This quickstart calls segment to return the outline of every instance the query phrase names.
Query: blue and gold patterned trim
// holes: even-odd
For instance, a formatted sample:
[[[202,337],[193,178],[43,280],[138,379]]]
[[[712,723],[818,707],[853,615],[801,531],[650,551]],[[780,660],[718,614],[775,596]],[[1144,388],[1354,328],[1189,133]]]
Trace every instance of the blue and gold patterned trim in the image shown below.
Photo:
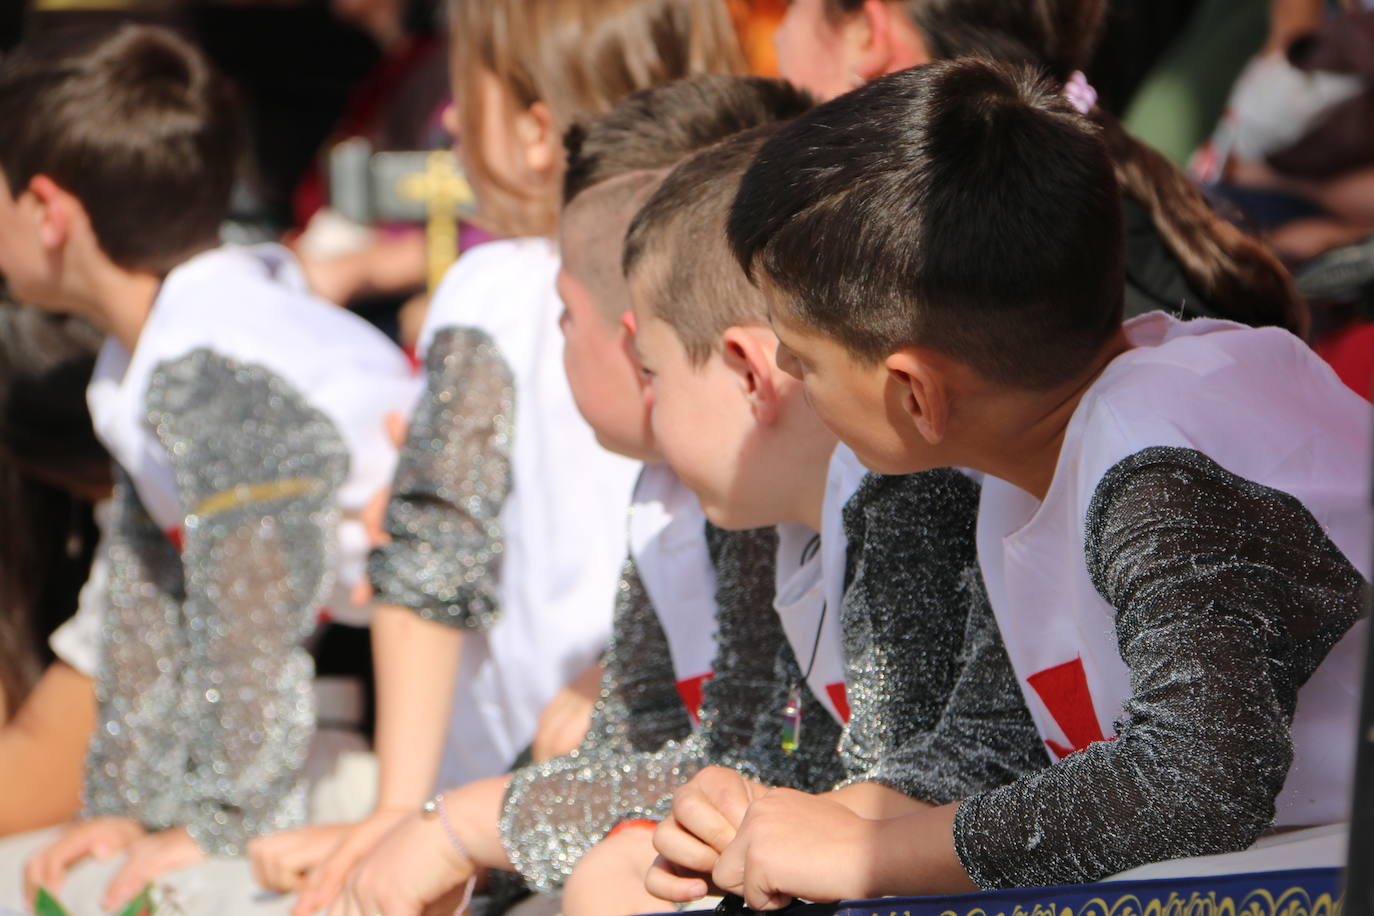
[[[1192,878],[1139,880],[1044,888],[1031,888],[939,897],[899,898],[797,906],[786,909],[787,916],[1342,916],[1343,896],[1340,868],[1312,869]]]

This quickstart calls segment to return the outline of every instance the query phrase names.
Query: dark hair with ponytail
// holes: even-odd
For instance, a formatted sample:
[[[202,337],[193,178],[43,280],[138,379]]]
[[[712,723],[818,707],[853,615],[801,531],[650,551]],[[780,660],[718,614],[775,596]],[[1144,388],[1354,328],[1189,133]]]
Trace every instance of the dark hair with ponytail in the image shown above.
[[[1219,216],[1194,184],[1162,155],[1129,135],[1115,116],[1098,105],[1089,115],[1100,127],[1122,192],[1145,208],[1159,236],[1176,259],[1190,286],[1205,298],[1216,315],[1253,325],[1277,325],[1304,335],[1309,318],[1288,274],[1276,258],[1259,242]],[[1085,69],[1098,42],[1106,11],[1106,0],[896,0],[921,34],[933,58],[942,59],[971,55],[1038,67],[1063,84],[1074,71]],[[856,12],[864,0],[824,0],[833,16]]]

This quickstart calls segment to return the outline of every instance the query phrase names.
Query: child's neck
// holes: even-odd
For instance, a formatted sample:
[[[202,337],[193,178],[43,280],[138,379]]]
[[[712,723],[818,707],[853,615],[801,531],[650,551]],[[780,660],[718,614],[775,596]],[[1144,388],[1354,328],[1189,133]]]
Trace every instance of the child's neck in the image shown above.
[[[1089,370],[1071,383],[1048,393],[1003,390],[1000,396],[993,397],[975,424],[979,432],[970,438],[968,466],[1011,483],[1043,502],[1051,486],[1068,426],[1081,400],[1109,364],[1131,346],[1123,331],[1119,331],[1099,353]]]
[[[830,457],[833,449],[822,457],[818,455],[799,455],[784,474],[780,474],[778,479],[779,521],[803,523],[818,533],[821,529]]]
[[[147,321],[162,281],[159,275],[146,271],[128,270],[107,263],[92,271],[72,293],[76,311],[131,352],[135,349],[143,328]]]

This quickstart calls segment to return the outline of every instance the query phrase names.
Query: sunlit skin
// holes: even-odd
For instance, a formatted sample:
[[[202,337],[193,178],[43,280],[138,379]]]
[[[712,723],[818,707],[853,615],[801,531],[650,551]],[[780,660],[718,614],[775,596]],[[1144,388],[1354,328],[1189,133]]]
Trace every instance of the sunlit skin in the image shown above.
[[[624,317],[612,322],[595,302],[590,290],[573,274],[566,261],[558,273],[557,286],[565,307],[558,323],[564,335],[564,365],[575,402],[603,448],[642,461],[661,461],[649,420],[649,406],[639,367],[633,357]]]
[[[838,340],[814,329],[792,316],[786,297],[770,290],[770,323],[780,343],[776,357],[780,367],[803,383],[809,402],[829,428],[854,451],[865,466],[880,473],[909,473],[939,467],[966,467],[1004,479],[1042,500],[1048,489],[1067,425],[1083,394],[1111,360],[1129,348],[1124,332],[1118,329],[1084,371],[1059,387],[1044,391],[1018,389],[995,383],[955,357],[921,346],[903,346],[880,360],[867,361],[854,357]]]
[[[766,326],[734,326],[723,333],[720,349],[699,366],[693,364],[673,327],[647,310],[643,293],[632,280],[635,303],[635,352],[648,379],[652,398],[651,423],[658,446],[669,465],[697,497],[710,521],[724,528],[740,530],[795,520],[818,528],[827,464],[836,441],[806,404],[801,386],[774,366],[775,337]]]
[[[483,69],[476,74],[476,93],[480,122],[474,129],[475,136],[465,136],[459,111],[451,104],[443,113],[443,125],[454,139],[454,149],[472,185],[477,202],[477,221],[501,235],[527,234],[535,226],[541,234],[553,235],[556,215],[555,201],[563,163],[562,136],[547,105],[539,100],[524,108],[515,102],[495,75]],[[460,97],[455,83],[455,100]]]
[[[856,11],[831,15],[824,0],[791,0],[774,36],[780,74],[792,83],[811,92],[824,102],[882,75],[928,62],[931,58],[920,32],[902,12],[900,3],[889,0],[866,0]]]

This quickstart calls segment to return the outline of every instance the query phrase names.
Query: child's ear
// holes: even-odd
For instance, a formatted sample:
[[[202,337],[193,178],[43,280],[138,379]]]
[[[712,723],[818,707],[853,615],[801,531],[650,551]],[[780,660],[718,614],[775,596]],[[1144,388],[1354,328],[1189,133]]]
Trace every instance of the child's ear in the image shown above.
[[[930,62],[931,58],[921,32],[899,9],[900,5],[881,0],[865,0],[851,22],[856,76],[866,82],[891,72]]]
[[[948,416],[948,391],[945,375],[938,360],[932,359],[928,351],[913,347],[907,347],[890,354],[885,361],[890,380],[895,387],[902,411],[919,435],[932,446],[940,444],[944,438]]]
[[[743,394],[749,403],[751,411],[760,425],[770,425],[777,421],[780,412],[779,395],[774,376],[773,350],[746,327],[730,327],[723,333],[723,360],[727,368],[735,374]]]
[[[563,153],[562,139],[549,108],[543,101],[537,101],[517,115],[516,127],[517,135],[525,152],[527,167],[536,174],[543,175],[550,174],[556,167]]]
[[[39,174],[32,178],[27,189],[31,202],[31,213],[37,224],[39,238],[44,250],[50,253],[59,250],[67,240],[79,204],[74,197],[63,190],[46,175]]]

